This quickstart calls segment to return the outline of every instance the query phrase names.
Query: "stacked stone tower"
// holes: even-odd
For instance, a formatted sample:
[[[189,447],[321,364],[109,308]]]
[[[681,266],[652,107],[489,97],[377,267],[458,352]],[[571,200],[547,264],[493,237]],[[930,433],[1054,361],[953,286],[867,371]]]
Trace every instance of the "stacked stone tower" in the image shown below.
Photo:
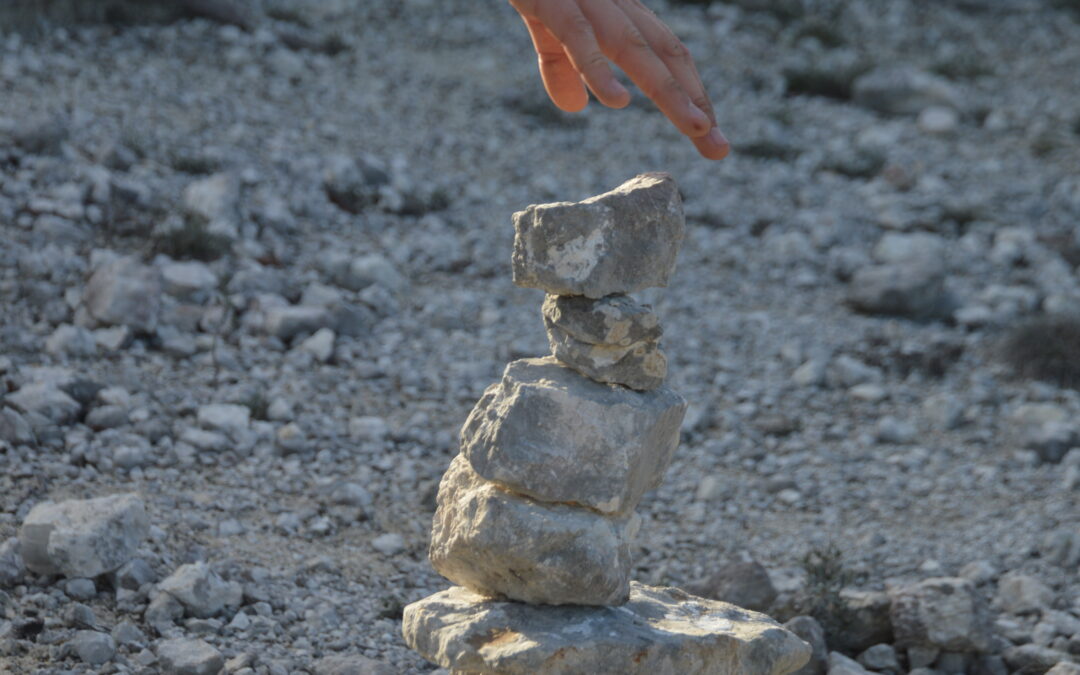
[[[610,192],[581,202],[534,205],[514,215],[513,282],[548,292],[542,312],[553,355],[509,363],[500,382],[488,387],[461,430],[461,449],[441,482],[429,553],[434,568],[458,586],[406,607],[403,630],[408,643],[426,657],[460,674],[501,673],[650,673],[783,674],[795,670],[810,656],[807,646],[767,617],[668,588],[652,588],[631,582],[631,545],[640,523],[634,511],[645,492],[659,485],[677,447],[686,401],[665,385],[666,359],[658,344],[662,331],[655,313],[626,294],[667,284],[684,234],[681,200],[673,180],[665,174],[644,174]]]

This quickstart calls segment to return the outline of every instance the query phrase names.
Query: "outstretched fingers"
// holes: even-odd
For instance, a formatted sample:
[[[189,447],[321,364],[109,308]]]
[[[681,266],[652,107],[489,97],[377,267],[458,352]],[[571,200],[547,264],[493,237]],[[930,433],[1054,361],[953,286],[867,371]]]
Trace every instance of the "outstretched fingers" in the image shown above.
[[[537,20],[522,16],[528,29],[538,56],[539,68],[546,91],[554,104],[565,112],[577,112],[582,110],[588,105],[588,94],[582,81],[559,41]]]

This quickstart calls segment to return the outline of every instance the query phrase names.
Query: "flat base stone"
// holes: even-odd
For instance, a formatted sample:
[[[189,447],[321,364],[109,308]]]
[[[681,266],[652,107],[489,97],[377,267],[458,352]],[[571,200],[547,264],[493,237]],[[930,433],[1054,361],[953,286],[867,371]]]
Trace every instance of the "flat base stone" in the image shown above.
[[[619,607],[545,606],[489,600],[466,589],[456,586],[409,605],[404,609],[403,632],[406,642],[423,656],[459,675],[647,674],[652,675],[788,675],[809,661],[811,647],[767,616],[725,603],[695,597],[675,588],[649,587],[632,581],[629,602]]]

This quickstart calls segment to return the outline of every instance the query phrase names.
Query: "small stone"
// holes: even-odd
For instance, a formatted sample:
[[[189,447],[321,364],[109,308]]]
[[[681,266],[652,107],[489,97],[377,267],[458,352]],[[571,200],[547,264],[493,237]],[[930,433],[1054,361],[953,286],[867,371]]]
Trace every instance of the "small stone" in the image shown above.
[[[64,592],[71,598],[78,600],[89,600],[95,598],[97,594],[97,590],[93,579],[80,578],[67,580],[64,585]]]
[[[1068,656],[1064,653],[1054,649],[1033,644],[1027,644],[1019,646],[1014,646],[1004,650],[1003,657],[1006,663],[1014,673],[1038,675],[1045,673],[1062,661],[1069,661]]]
[[[137,590],[145,584],[153,582],[157,577],[154,571],[146,561],[140,558],[135,558],[126,563],[117,570],[113,575],[113,582],[115,587],[131,590]]]
[[[821,386],[826,383],[827,369],[827,362],[821,359],[810,359],[797,368],[792,375],[792,381],[801,386]]]
[[[226,582],[203,562],[181,565],[174,573],[158,584],[158,588],[176,598],[184,607],[188,615],[198,618],[210,618],[227,607],[238,607],[242,599],[242,589],[237,582]]]
[[[810,660],[800,669],[790,675],[823,675],[827,672],[829,652],[826,643],[825,633],[820,623],[814,617],[804,615],[795,617],[784,624],[785,628],[810,645],[812,650]]]
[[[755,611],[767,611],[777,597],[777,591],[773,585],[766,569],[757,561],[736,561],[724,565],[702,582],[687,589],[696,595],[729,603]]]
[[[13,445],[24,445],[33,444],[35,440],[34,430],[24,416],[12,408],[0,408],[0,441],[5,441]]]
[[[144,620],[162,634],[174,626],[174,622],[182,618],[184,614],[184,606],[171,594],[164,592],[160,592],[152,598],[144,613]]]
[[[457,455],[441,481],[431,537],[430,558],[435,570],[450,580],[490,596],[500,596],[535,604],[569,604],[614,605],[625,602],[629,594],[630,545],[640,521],[636,516],[614,518],[583,508],[537,502],[496,487],[475,474],[464,455]]]
[[[7,395],[4,401],[19,411],[27,415],[39,415],[46,420],[57,425],[67,425],[75,421],[82,409],[80,403],[66,393],[49,382],[36,382],[25,385],[15,392]]]
[[[305,452],[308,448],[308,439],[302,428],[298,424],[291,422],[280,427],[275,433],[275,438],[277,446],[286,454],[299,453]]]
[[[653,390],[663,385],[667,372],[667,359],[656,340],[638,342],[627,347],[610,345],[592,344],[577,340],[554,326],[548,326],[549,342],[553,355],[561,362],[587,377],[598,382],[617,384],[641,391]]]
[[[193,302],[203,302],[213,290],[217,288],[219,283],[218,277],[206,264],[196,261],[175,262],[169,261],[159,267],[164,291],[168,294],[183,300],[189,300]]]
[[[977,585],[987,583],[993,580],[997,575],[997,569],[993,564],[986,560],[979,560],[969,563],[960,569],[959,575]]]
[[[45,348],[46,352],[56,355],[63,355],[77,357],[85,357],[94,356],[97,351],[97,344],[92,333],[84,328],[67,324],[62,324],[46,339]]]
[[[548,294],[545,299],[542,309],[545,324],[550,330],[554,327],[578,341],[591,344],[627,347],[642,342],[659,340],[663,333],[658,318],[647,305],[641,305],[626,295],[614,295],[595,300],[580,296],[560,296]]]
[[[0,587],[16,585],[24,576],[25,569],[20,551],[19,539],[12,537],[0,544]]]
[[[231,404],[207,404],[199,407],[197,414],[197,420],[202,427],[210,430],[223,432],[233,437],[240,435],[250,427],[251,410],[248,406]]]
[[[293,306],[275,307],[267,310],[264,325],[266,332],[284,341],[288,341],[300,334],[312,334],[320,329],[329,327],[334,324],[334,318],[331,312],[323,307]]]
[[[1036,611],[1052,606],[1055,596],[1054,592],[1037,578],[1016,572],[1012,572],[1003,576],[999,579],[996,601],[999,607],[1007,613],[1018,614]]]
[[[890,616],[891,600],[886,592],[845,589],[840,592],[844,608],[850,619],[849,627],[837,635],[829,635],[831,646],[853,653],[858,653],[876,644],[894,642],[893,628]]]
[[[164,675],[217,675],[224,667],[224,659],[220,652],[203,640],[183,638],[177,638],[162,641],[157,644],[156,651],[161,668]]]
[[[354,291],[361,291],[373,285],[378,285],[393,293],[401,293],[408,287],[408,281],[387,258],[379,254],[367,254],[335,266],[331,273],[333,280],[342,287]]]
[[[890,416],[880,419],[876,431],[876,437],[879,442],[893,444],[907,444],[913,442],[917,435],[917,430],[914,425],[908,422],[899,420]]]
[[[372,540],[371,544],[374,549],[386,556],[391,556],[396,555],[404,551],[406,547],[405,540],[400,534],[394,533],[385,533]]]
[[[350,437],[359,441],[381,441],[387,438],[390,433],[390,427],[383,418],[375,416],[359,416],[354,417],[349,420],[348,428]]]
[[[962,98],[954,86],[943,78],[907,66],[884,66],[873,70],[857,78],[852,85],[853,100],[858,104],[881,113],[899,115],[916,115],[932,105],[959,109]]]
[[[858,400],[874,403],[879,402],[888,397],[888,393],[886,389],[880,385],[875,383],[865,383],[856,385],[849,390],[849,394],[854,398]]]
[[[519,675],[553,675],[557,673],[618,673],[622,675],[654,675],[658,673],[700,673],[704,675],[778,675],[795,671],[809,660],[810,647],[766,616],[723,603],[696,598],[674,588],[653,588],[633,582],[628,602],[619,608],[574,606],[539,608],[519,603],[492,601],[457,586],[405,607],[402,629],[407,643],[427,659],[460,673]]]
[[[314,358],[320,362],[325,363],[330,360],[333,353],[336,336],[335,332],[328,328],[321,328],[312,335],[299,344],[297,349],[311,354]]]
[[[942,135],[954,132],[959,125],[959,116],[956,111],[951,108],[940,106],[931,106],[924,109],[919,115],[917,121],[918,128],[925,133],[933,135]]]
[[[146,635],[135,624],[128,620],[124,620],[117,624],[110,633],[117,644],[125,646],[144,646],[147,642]]]
[[[1026,431],[1025,446],[1036,451],[1042,461],[1050,463],[1060,462],[1073,447],[1080,447],[1080,428],[1073,422],[1063,422],[1049,421],[1040,425],[1029,427]]]
[[[121,257],[100,266],[92,275],[83,293],[83,302],[90,315],[99,322],[107,326],[125,326],[133,330],[143,332],[153,332],[156,327],[160,308],[161,282],[159,272],[129,257]]]
[[[892,645],[884,644],[878,644],[869,648],[858,655],[857,660],[861,665],[868,669],[873,671],[899,673],[901,669],[897,657],[896,652]]]
[[[913,646],[906,649],[909,666],[914,669],[923,668],[928,668],[936,661],[940,654],[940,650],[936,647],[924,646]]]
[[[664,287],[674,269],[684,230],[681,200],[675,182],[666,174],[653,173],[640,175],[609,192],[575,204],[566,202],[530,206],[525,210],[514,214],[515,239],[513,257],[513,280],[519,286],[542,289],[556,295],[584,295],[591,298],[636,291],[651,287]]]
[[[829,660],[828,675],[869,675],[871,674],[856,661],[849,658],[838,652],[833,651],[829,655]]]
[[[965,579],[940,577],[928,579],[918,583],[890,589],[891,607],[890,614],[897,644],[902,647],[925,646],[951,651],[965,651],[986,652],[990,651],[992,631],[988,612],[972,584]]]
[[[136,549],[149,532],[149,523],[143,503],[137,496],[128,494],[84,500],[71,500],[59,503],[48,502],[35,506],[26,517],[19,533],[22,555],[27,568],[39,574],[61,574],[67,577],[91,578],[118,568],[131,559]]]
[[[79,630],[68,644],[72,651],[85,663],[92,665],[102,665],[111,660],[115,654],[116,645],[111,635],[91,630]]]
[[[964,406],[956,396],[944,392],[931,395],[922,402],[922,414],[935,428],[943,430],[951,430],[960,427],[963,423]]]
[[[361,655],[337,655],[323,657],[314,663],[314,672],[320,675],[395,675],[396,671],[392,668],[379,662]]]
[[[955,304],[945,285],[945,276],[942,266],[931,261],[920,261],[916,263],[892,264],[875,264],[858,269],[853,276],[849,285],[848,302],[856,310],[864,313],[925,319],[943,318],[951,315]]]
[[[1061,661],[1046,672],[1046,675],[1080,675],[1080,664],[1069,661]]]
[[[208,222],[229,221],[236,217],[239,194],[239,184],[235,177],[226,173],[219,173],[191,182],[184,190],[182,196],[182,205],[187,212]]]
[[[622,514],[634,508],[645,492],[658,486],[676,448],[687,403],[667,387],[643,393],[593,382],[551,358],[518,360],[507,365],[501,382],[489,387],[474,408],[461,431],[461,450],[479,476],[542,502],[578,503],[608,514]]]

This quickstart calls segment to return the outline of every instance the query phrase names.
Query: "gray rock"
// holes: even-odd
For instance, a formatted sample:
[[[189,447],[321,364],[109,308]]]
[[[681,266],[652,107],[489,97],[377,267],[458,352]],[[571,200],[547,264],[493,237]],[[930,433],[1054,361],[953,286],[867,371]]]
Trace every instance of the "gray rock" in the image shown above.
[[[16,585],[24,576],[25,568],[20,551],[19,540],[12,536],[0,544],[0,587]]]
[[[97,351],[97,344],[92,333],[85,328],[68,324],[62,324],[46,339],[45,349],[49,354],[79,357],[86,357],[95,355]]]
[[[900,115],[916,115],[932,105],[959,109],[962,99],[955,87],[942,78],[909,67],[899,66],[885,66],[871,71],[857,78],[853,84],[853,100],[858,104],[881,113]]]
[[[327,309],[323,307],[294,306],[272,308],[266,311],[264,327],[267,333],[287,342],[297,335],[313,333],[319,329],[332,326],[335,322],[333,314]]]
[[[131,590],[137,590],[143,585],[155,581],[157,577],[155,573],[148,563],[141,558],[135,558],[126,563],[113,573],[112,578],[115,587]]]
[[[64,585],[64,593],[71,598],[78,600],[88,600],[96,597],[97,593],[96,585],[92,579],[75,578],[77,579],[69,579]]]
[[[335,204],[347,212],[358,213],[378,202],[381,187],[389,185],[390,178],[386,171],[372,159],[364,157],[356,158],[335,155],[329,162],[324,177],[324,188],[328,198]]]
[[[145,634],[135,624],[128,620],[124,620],[117,624],[111,632],[111,636],[117,644],[127,646],[141,646],[146,644],[147,638]]]
[[[205,263],[195,261],[174,262],[170,261],[160,266],[160,270],[164,291],[169,294],[178,298],[195,302],[202,302],[218,285],[219,281],[217,276]]]
[[[669,675],[785,675],[801,667],[810,657],[810,647],[766,616],[718,602],[693,597],[677,589],[648,587],[634,582],[628,603],[620,607],[538,607],[515,603],[491,601],[457,586],[405,607],[402,631],[408,644],[430,660],[460,673],[516,675],[548,675],[556,673],[603,673]]]
[[[187,615],[199,618],[208,618],[214,616],[227,607],[238,607],[242,599],[242,589],[239,583],[225,581],[203,562],[181,565],[175,572],[157,585],[159,589],[173,596],[184,606]]]
[[[1039,425],[1035,425],[1028,428],[1025,435],[1025,446],[1037,452],[1039,456],[1044,462],[1053,463],[1060,462],[1073,447],[1080,447],[1080,428],[1073,422],[1063,422],[1049,421]]]
[[[299,344],[296,348],[297,350],[311,354],[317,361],[325,363],[330,360],[333,353],[336,337],[334,331],[328,328],[321,328],[312,335]]]
[[[1026,644],[1012,647],[1005,650],[1003,654],[1004,661],[1015,675],[1042,675],[1062,662],[1070,660],[1067,654],[1054,649],[1033,644]]]
[[[159,642],[156,647],[156,652],[163,675],[217,675],[224,667],[224,659],[220,652],[203,640],[183,638],[176,638]]]
[[[858,655],[857,660],[861,665],[868,669],[873,671],[898,673],[901,669],[895,650],[892,645],[886,644],[878,644],[869,648]]]
[[[836,651],[829,653],[829,660],[828,675],[871,675],[866,669],[856,661]]]
[[[161,298],[161,280],[157,270],[142,264],[134,258],[122,257],[100,266],[92,275],[84,291],[83,302],[90,316],[102,324],[116,326],[122,325],[136,331],[153,332],[157,324]]]
[[[0,441],[5,441],[13,445],[28,444],[34,443],[35,439],[33,428],[25,418],[14,409],[4,407],[0,409]]]
[[[144,620],[162,634],[172,628],[175,622],[184,616],[184,606],[171,594],[164,592],[160,592],[152,598],[144,613]]]
[[[91,630],[81,630],[76,632],[74,636],[68,643],[68,647],[85,663],[92,665],[102,665],[111,660],[115,654],[116,645],[112,637],[108,634]]]
[[[667,375],[667,359],[656,340],[644,341],[628,346],[590,344],[577,340],[558,328],[548,326],[548,336],[553,355],[560,361],[589,378],[599,382],[617,384],[641,391],[649,391],[662,386]]]
[[[149,532],[149,521],[142,501],[134,495],[128,494],[82,500],[71,500],[59,503],[48,502],[35,506],[26,517],[19,532],[22,555],[27,568],[39,574],[61,574],[69,578],[76,577],[90,578],[115,570],[131,559],[138,546]]]
[[[755,611],[767,611],[777,597],[777,591],[773,585],[766,569],[757,561],[735,561],[722,566],[702,582],[688,589],[696,595],[729,603]]]
[[[620,293],[628,293],[651,287],[664,287],[674,269],[684,230],[681,200],[675,182],[666,173],[641,174],[610,192],[576,203],[564,202],[531,206],[513,216],[516,235],[512,259],[514,284],[530,288],[539,288],[556,295],[583,295],[594,298]]]
[[[912,423],[895,418],[891,416],[886,416],[879,420],[876,430],[876,437],[879,442],[893,444],[905,444],[913,442],[917,436],[917,429]]]
[[[199,407],[197,414],[197,420],[202,427],[214,431],[219,431],[234,437],[241,434],[250,427],[251,410],[248,406],[233,404],[208,404]]]
[[[83,407],[76,400],[50,382],[35,382],[24,386],[4,399],[5,402],[24,414],[36,414],[56,425],[67,425],[75,421]],[[16,434],[24,436],[24,431],[15,427]]]
[[[791,675],[822,675],[827,671],[829,653],[826,642],[824,630],[819,622],[814,617],[804,615],[795,617],[784,624],[785,628],[810,645],[811,649],[811,656],[809,660],[803,667],[796,671]]]
[[[942,577],[929,579],[911,585],[890,589],[891,607],[890,614],[897,645],[904,647],[921,646],[959,652],[988,652],[992,644],[991,624],[987,609],[971,583],[967,579]]]
[[[330,273],[334,282],[344,288],[355,291],[360,291],[372,285],[379,285],[394,293],[401,293],[408,287],[408,281],[386,257],[380,254],[374,253],[354,258],[345,258],[331,268]]]
[[[1046,675],[1080,675],[1080,664],[1070,661],[1061,661],[1046,672]]]
[[[866,313],[908,317],[916,319],[930,319],[948,317],[955,308],[955,302],[945,287],[945,275],[942,267],[929,261],[916,263],[871,265],[858,269],[853,276],[849,285],[848,302],[858,311]]]
[[[182,204],[186,212],[210,223],[229,222],[236,218],[239,198],[239,183],[235,177],[226,173],[218,173],[192,182],[185,187],[182,196]]]
[[[996,600],[999,607],[1006,612],[1016,614],[1036,611],[1052,606],[1055,596],[1054,592],[1036,577],[1015,572],[1003,576],[999,579]]]
[[[876,644],[894,642],[894,632],[890,616],[891,600],[886,592],[845,589],[841,593],[844,609],[850,619],[845,630],[836,635],[829,633],[828,638],[830,646],[852,653],[858,653]]]
[[[658,486],[677,446],[686,403],[679,395],[666,388],[640,393],[592,381],[550,358],[517,360],[506,367],[502,381],[488,388],[469,416],[461,431],[461,451],[479,475],[539,501],[582,504],[608,514],[625,513],[635,507],[645,492]]]
[[[502,489],[476,475],[463,455],[458,455],[452,462],[440,485],[429,550],[432,566],[449,580],[484,594],[539,604],[566,604],[611,605],[625,603],[629,592],[630,556],[629,543],[635,535],[640,521],[636,516],[613,518],[582,508],[537,502]]]
[[[396,671],[391,667],[361,655],[337,655],[324,657],[315,662],[313,671],[321,675],[395,675]]]
[[[581,296],[561,296],[548,294],[542,307],[544,321],[549,330],[557,328],[574,339],[584,343],[626,347],[642,342],[659,340],[663,331],[658,319],[649,306],[639,304],[626,295],[614,295],[595,300]]]

